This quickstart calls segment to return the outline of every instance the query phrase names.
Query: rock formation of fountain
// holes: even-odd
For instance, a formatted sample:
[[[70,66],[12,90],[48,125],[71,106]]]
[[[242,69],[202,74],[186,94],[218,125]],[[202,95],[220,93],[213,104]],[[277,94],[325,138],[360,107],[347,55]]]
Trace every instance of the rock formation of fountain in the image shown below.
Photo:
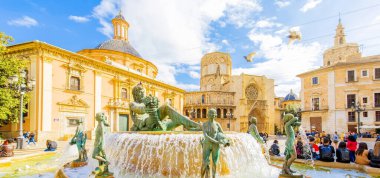
[[[203,136],[202,132],[142,132],[132,133],[113,133],[107,134],[105,141],[106,149],[106,153],[109,157],[111,171],[114,172],[115,177],[200,177],[200,170],[202,163],[202,150],[200,141]],[[269,165],[263,154],[260,146],[257,142],[251,135],[244,133],[227,133],[227,136],[233,141],[230,147],[226,147],[221,149],[220,163],[217,170],[219,176],[234,177],[278,177],[279,170]]]

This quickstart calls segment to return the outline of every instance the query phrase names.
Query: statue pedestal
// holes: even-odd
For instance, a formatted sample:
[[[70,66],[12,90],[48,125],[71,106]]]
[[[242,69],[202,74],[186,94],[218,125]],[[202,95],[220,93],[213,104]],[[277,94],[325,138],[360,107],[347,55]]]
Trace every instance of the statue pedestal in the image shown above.
[[[278,178],[306,178],[304,175],[295,173],[296,174],[291,175],[287,174],[280,174]]]
[[[107,173],[103,174],[99,175],[100,174],[95,175],[95,178],[114,178],[113,173]]]
[[[83,162],[77,161],[73,161],[70,163],[70,167],[73,168],[86,166],[86,165],[89,163],[85,161]]]

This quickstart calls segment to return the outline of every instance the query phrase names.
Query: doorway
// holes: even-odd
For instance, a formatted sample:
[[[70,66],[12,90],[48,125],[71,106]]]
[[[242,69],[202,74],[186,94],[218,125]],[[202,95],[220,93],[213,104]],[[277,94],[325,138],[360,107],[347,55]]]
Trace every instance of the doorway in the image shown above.
[[[322,118],[320,117],[310,117],[310,131],[314,130],[317,131],[318,129],[318,132],[322,132]]]
[[[119,114],[119,131],[128,131],[129,129],[129,115],[127,114]]]

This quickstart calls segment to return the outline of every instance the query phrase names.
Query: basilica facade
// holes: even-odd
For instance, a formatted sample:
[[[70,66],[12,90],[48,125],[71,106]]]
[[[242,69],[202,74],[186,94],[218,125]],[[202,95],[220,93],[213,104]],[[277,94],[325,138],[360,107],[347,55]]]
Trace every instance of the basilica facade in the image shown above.
[[[232,61],[229,53],[213,52],[204,55],[201,61],[201,68],[200,91],[189,92],[185,93],[184,114],[198,122],[203,122],[207,121],[207,111],[214,107],[217,111],[217,120],[225,131],[247,132],[249,125],[248,118],[252,116],[257,117],[257,124],[259,132],[266,132],[270,134],[274,134],[274,100],[275,96],[274,91],[274,80],[263,76],[250,75],[244,74],[236,75],[232,75]]]
[[[52,139],[57,140],[67,139],[75,133],[79,120],[83,120],[87,135],[91,137],[96,123],[94,118],[96,113],[104,112],[108,118],[111,131],[128,131],[133,124],[130,118],[129,103],[133,100],[131,91],[134,86],[141,82],[148,94],[158,97],[161,104],[167,102],[177,110],[182,111],[185,90],[165,83],[156,79],[158,68],[148,60],[144,59],[132,46],[128,40],[128,32],[129,24],[120,13],[112,21],[114,29],[114,38],[101,43],[95,48],[81,50],[77,52],[72,52],[44,42],[38,41],[27,42],[7,47],[10,54],[30,61],[27,69],[28,77],[36,80],[36,85],[31,95],[27,108],[28,112],[24,114],[24,131],[35,132],[38,140]],[[0,133],[5,137],[18,137],[19,124],[15,123],[0,127]]]

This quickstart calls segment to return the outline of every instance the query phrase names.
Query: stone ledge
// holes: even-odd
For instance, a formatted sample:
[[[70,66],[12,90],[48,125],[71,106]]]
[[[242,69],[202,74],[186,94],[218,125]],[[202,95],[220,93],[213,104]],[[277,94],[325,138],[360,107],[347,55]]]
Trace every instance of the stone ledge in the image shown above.
[[[376,175],[380,175],[380,168],[376,168],[365,165],[361,165],[352,163],[348,163],[332,162],[326,162],[315,160],[314,161],[314,165],[316,166],[320,166],[332,168],[345,169],[352,169],[364,172],[364,173]],[[270,156],[271,160],[280,161],[284,161],[285,158],[281,156],[282,157],[274,156]],[[305,164],[306,160],[300,159],[296,159],[295,162]]]

